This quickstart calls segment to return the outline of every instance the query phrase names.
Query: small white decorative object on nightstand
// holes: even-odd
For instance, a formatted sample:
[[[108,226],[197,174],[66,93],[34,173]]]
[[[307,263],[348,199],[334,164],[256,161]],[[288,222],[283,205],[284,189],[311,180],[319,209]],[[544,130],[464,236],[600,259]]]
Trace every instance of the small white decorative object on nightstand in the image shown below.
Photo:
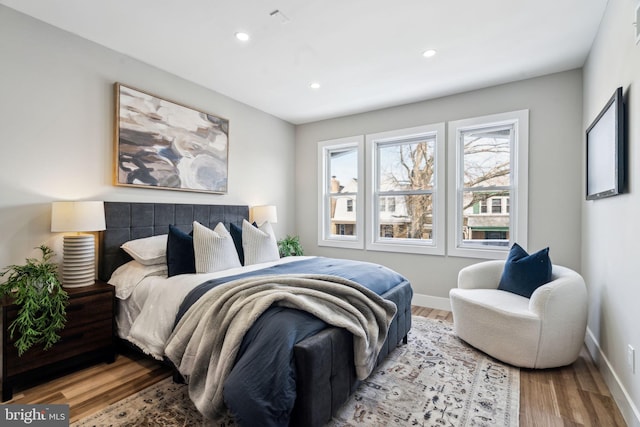
[[[93,285],[95,280],[95,240],[93,234],[80,234],[81,232],[100,231],[105,229],[104,203],[100,201],[79,201],[75,202],[52,202],[51,232],[77,232],[77,235],[64,235],[63,252],[62,283],[64,287],[79,287]]]

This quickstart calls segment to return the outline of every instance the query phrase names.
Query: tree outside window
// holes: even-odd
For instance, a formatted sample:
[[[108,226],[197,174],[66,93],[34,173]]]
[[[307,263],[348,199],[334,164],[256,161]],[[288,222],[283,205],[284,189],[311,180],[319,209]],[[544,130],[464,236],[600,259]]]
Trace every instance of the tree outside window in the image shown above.
[[[438,182],[444,185],[444,138],[444,124],[431,125],[376,134],[366,136],[369,171],[367,175],[367,183],[371,200],[368,205],[371,209],[367,214],[370,234],[367,238],[367,249],[379,250],[440,254],[444,253],[444,193],[438,189]]]
[[[380,231],[377,237],[408,239],[431,239],[433,223],[432,200],[434,172],[435,136],[431,135],[417,140],[403,140],[376,144],[378,166],[376,184],[377,190],[374,197],[378,198],[380,208],[378,212],[378,227]],[[398,202],[393,211],[387,209],[387,201],[391,199]],[[393,230],[390,237],[386,231],[389,227]]]

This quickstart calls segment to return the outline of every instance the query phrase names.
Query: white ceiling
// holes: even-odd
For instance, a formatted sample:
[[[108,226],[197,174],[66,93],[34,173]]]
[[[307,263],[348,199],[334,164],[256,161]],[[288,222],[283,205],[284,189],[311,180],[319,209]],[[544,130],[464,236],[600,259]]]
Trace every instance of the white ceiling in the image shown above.
[[[295,124],[303,123],[438,97],[579,67],[584,64],[608,0],[398,0],[394,2],[377,0],[1,0],[3,4],[58,27],[214,90]],[[242,43],[233,37],[238,30],[251,34],[250,42]],[[431,47],[439,52],[434,58],[424,58],[421,53]],[[317,91],[308,87],[313,80],[323,85]],[[270,15],[278,9],[289,21]]]

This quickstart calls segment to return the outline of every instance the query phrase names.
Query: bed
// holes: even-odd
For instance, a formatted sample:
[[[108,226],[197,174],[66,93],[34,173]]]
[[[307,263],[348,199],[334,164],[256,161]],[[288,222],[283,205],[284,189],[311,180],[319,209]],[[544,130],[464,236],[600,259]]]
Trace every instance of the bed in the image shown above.
[[[295,403],[290,414],[289,424],[299,426],[320,426],[325,424],[355,390],[359,382],[354,363],[354,339],[351,333],[342,328],[325,325],[316,332],[295,343],[292,350],[295,369]],[[101,232],[99,245],[100,253],[99,278],[108,282],[114,272],[131,261],[131,257],[121,249],[121,245],[132,240],[166,234],[170,224],[187,232],[191,229],[194,221],[212,229],[220,222],[230,228],[232,224],[241,227],[249,212],[248,206],[238,205],[208,205],[149,203],[105,202],[106,231]],[[389,326],[388,332],[377,357],[377,363],[404,340],[411,326],[411,300],[413,292],[407,280],[380,293],[383,299],[393,302],[397,308]],[[119,329],[119,335],[130,336],[127,328],[132,327],[132,320],[141,313],[132,312],[123,301],[119,300],[118,321],[124,327]],[[296,258],[295,260],[285,259],[266,265],[265,268],[287,268],[286,264],[301,266],[313,257]],[[151,298],[153,285],[146,288],[138,298]],[[148,277],[150,283],[162,278]],[[133,340],[133,344],[139,347],[139,343]],[[331,259],[319,261],[326,263]],[[217,280],[217,275],[210,280]]]

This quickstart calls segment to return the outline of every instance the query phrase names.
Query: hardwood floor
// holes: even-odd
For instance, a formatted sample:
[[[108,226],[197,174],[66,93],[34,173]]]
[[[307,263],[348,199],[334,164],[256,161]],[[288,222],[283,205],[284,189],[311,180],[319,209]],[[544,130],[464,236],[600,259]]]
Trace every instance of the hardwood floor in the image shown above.
[[[579,358],[572,366],[545,370],[521,369],[520,423],[521,427],[589,426],[598,427],[626,425],[601,376],[584,348]],[[70,407],[70,418],[72,422],[99,410],[171,375],[170,371],[159,363],[132,353],[118,355],[115,363],[96,365],[30,388],[22,389],[16,388],[13,399],[7,403],[68,403]],[[454,321],[450,312],[414,306],[412,310],[413,314],[430,318]]]
[[[114,363],[110,364],[103,363],[89,367],[29,388],[23,389],[15,386],[13,399],[5,403],[29,404],[42,403],[70,405],[70,422],[73,422],[98,411],[159,381],[171,375],[170,369],[155,360],[145,357],[140,354],[129,351],[124,354],[118,354]]]

